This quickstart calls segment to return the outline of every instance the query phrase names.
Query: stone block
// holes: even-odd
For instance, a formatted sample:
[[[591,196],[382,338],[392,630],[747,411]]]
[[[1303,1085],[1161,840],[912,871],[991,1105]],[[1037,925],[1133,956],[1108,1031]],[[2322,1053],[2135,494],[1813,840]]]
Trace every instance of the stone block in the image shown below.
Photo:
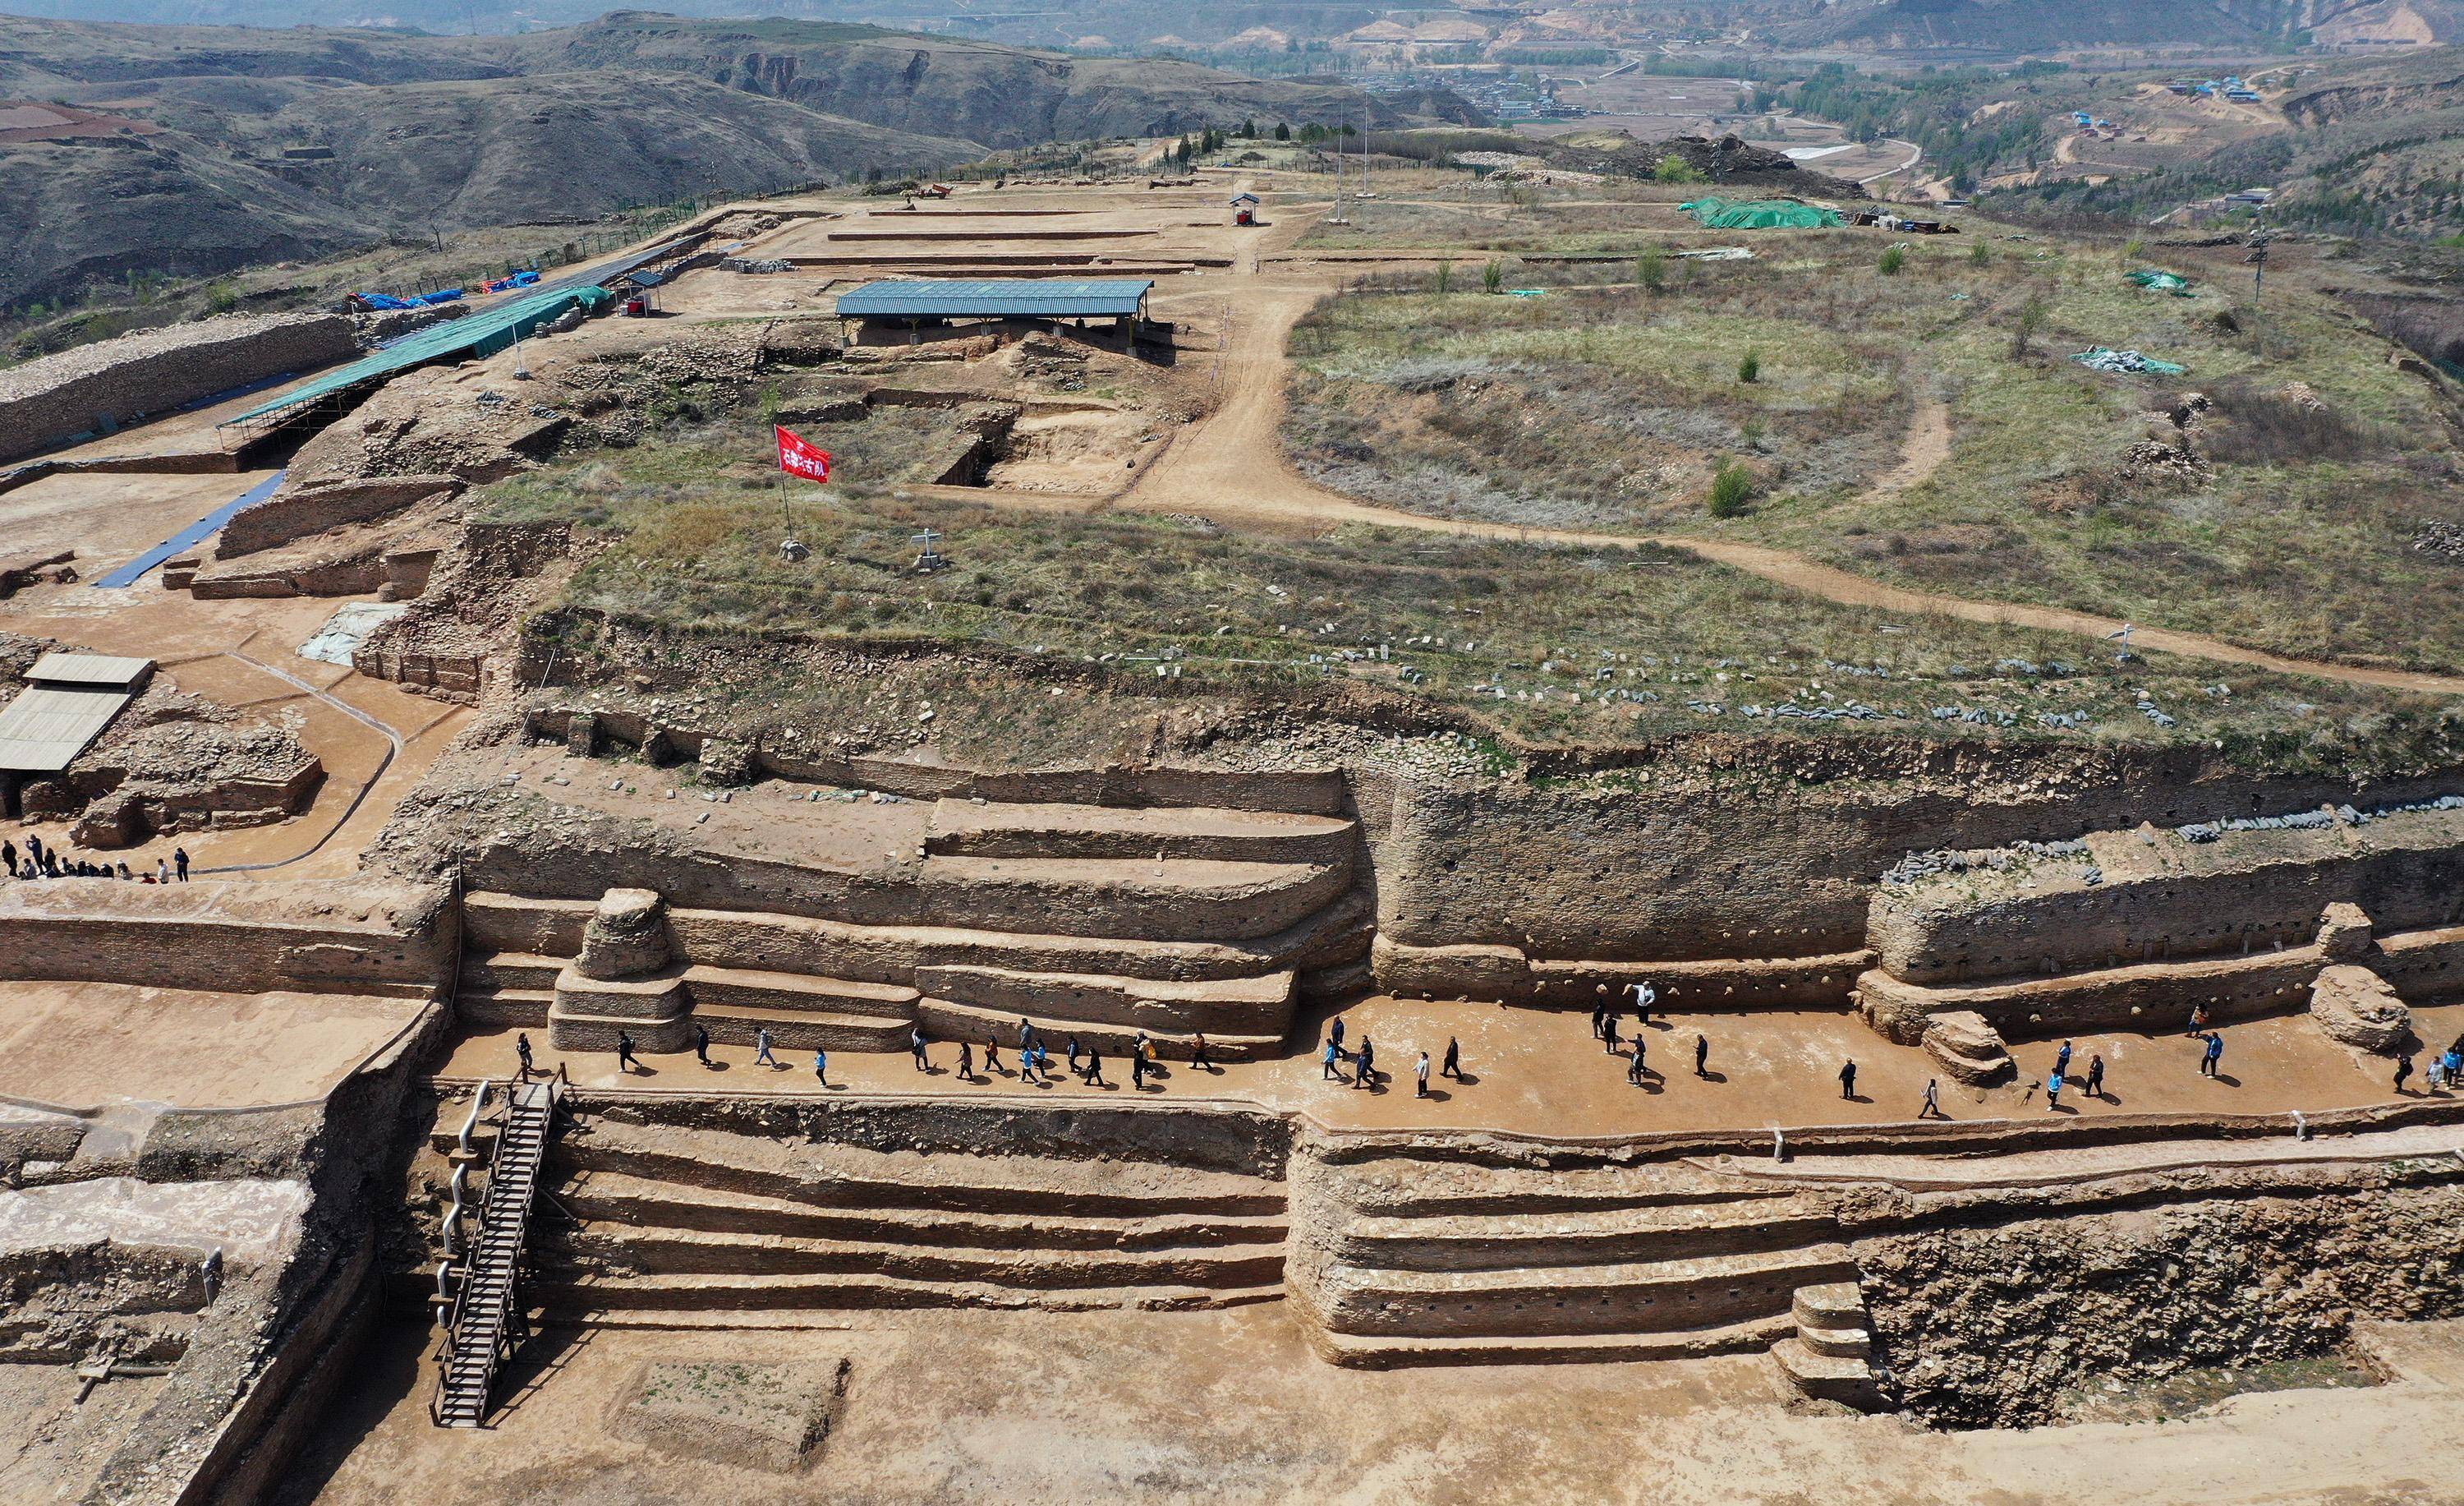
[[[2393,1054],[2411,1034],[2409,1009],[2387,982],[2369,968],[2350,963],[2332,963],[2321,968],[2311,991],[2310,1013],[2324,1033],[2340,1044],[2378,1054]]]
[[[714,737],[705,740],[700,748],[697,762],[701,778],[707,783],[721,786],[739,786],[751,783],[755,777],[754,753],[749,745],[737,740]]]
[[[1922,1045],[1947,1076],[1971,1086],[1988,1086],[2010,1079],[2016,1070],[2003,1038],[1982,1015],[1972,1011],[1948,1011],[1929,1016],[1922,1037]]]
[[[2357,905],[2341,901],[2327,905],[2321,916],[2318,943],[2325,960],[2330,963],[2356,963],[2365,958],[2375,949],[2372,919]]]
[[[649,977],[624,980],[592,980],[569,965],[557,976],[551,1019],[561,1015],[577,1015],[610,1021],[636,1021],[653,1024],[676,1021],[691,1012],[692,1002],[682,966],[671,966]]]
[[[644,977],[657,972],[673,960],[664,897],[652,890],[613,887],[605,892],[584,931],[583,948],[574,969],[585,980],[621,980]]]

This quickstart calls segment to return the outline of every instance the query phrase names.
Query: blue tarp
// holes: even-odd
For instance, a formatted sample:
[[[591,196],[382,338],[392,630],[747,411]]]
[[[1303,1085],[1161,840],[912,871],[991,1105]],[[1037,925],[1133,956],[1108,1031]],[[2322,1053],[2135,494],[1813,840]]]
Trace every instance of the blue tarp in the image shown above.
[[[438,305],[458,300],[463,297],[463,291],[458,286],[417,295],[405,299],[383,294],[361,292],[354,295],[359,300],[379,311],[395,311]]]
[[[281,483],[288,472],[278,470],[275,475],[181,532],[96,582],[95,588],[128,588],[160,565],[199,544],[220,529],[235,515],[271,496]]]

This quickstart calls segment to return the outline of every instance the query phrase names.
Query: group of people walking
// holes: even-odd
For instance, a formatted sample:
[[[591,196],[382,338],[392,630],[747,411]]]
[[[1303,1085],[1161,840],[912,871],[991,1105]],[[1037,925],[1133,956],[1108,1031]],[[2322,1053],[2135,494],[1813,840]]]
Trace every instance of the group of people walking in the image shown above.
[[[1331,1019],[1320,1054],[1323,1080],[1335,1080],[1356,1090],[1377,1091],[1387,1077],[1375,1067],[1376,1055],[1373,1040],[1364,1030],[1353,1048],[1346,1049],[1347,1020],[1340,1014]],[[1458,1039],[1448,1037],[1437,1075],[1460,1081],[1465,1080],[1461,1070],[1461,1051]],[[1430,1097],[1431,1060],[1428,1051],[1419,1051],[1414,1069],[1415,1097]]]
[[[56,846],[45,844],[38,835],[28,833],[23,855],[13,840],[0,840],[0,876],[27,881],[74,877],[95,877],[159,885],[189,880],[190,859],[184,848],[176,848],[168,858],[159,857],[151,872],[141,868],[133,871],[125,860],[100,861],[63,854]]]
[[[1620,1033],[1625,1010],[1603,995],[1592,1010],[1592,1033],[1609,1054],[1624,1058],[1627,1083],[1641,1087],[1661,1074],[1649,1065],[1647,1031],[1657,1004],[1657,992],[1647,981],[1629,986],[1635,1024],[1631,1038]],[[1332,1017],[1318,1051],[1322,1078],[1354,1090],[1381,1091],[1390,1076],[1378,1067],[1378,1050],[1365,1030],[1353,1034],[1346,1015]],[[1017,1069],[1004,1066],[1001,1034],[988,1032],[979,1040],[983,1074],[1012,1075],[1024,1086],[1050,1086],[1059,1078],[1042,1029],[1023,1016],[1011,1031]],[[2089,1053],[2083,1070],[2074,1074],[2075,1043],[2064,1039],[2041,1083],[2048,1112],[2059,1112],[2066,1092],[2108,1102],[2107,1065],[2101,1052]],[[2419,1071],[2426,1093],[2464,1089],[2464,1034],[2438,1052],[2403,1051],[2395,1057],[2393,1087],[2402,1096]],[[1449,1035],[1436,1065],[1427,1050],[1419,1051],[1413,1069],[1415,1097],[1430,1097],[1432,1076],[1464,1082],[1460,1041]],[[2202,1005],[2192,1010],[2185,1035],[2197,1043],[2196,1069],[2202,1077],[2220,1078],[2224,1041]],[[1071,1035],[1065,1037],[1066,1071],[1089,1087],[1110,1089],[1103,1052]],[[1167,1075],[1154,1039],[1141,1030],[1127,1051],[1131,1087],[1137,1092]],[[917,1072],[933,1073],[933,1039],[920,1022],[911,1026],[907,1045]],[[784,1072],[771,1030],[764,1024],[754,1030],[755,1065]],[[1926,1079],[1916,1110],[1918,1119],[1947,1119],[1938,1078]],[[978,1040],[958,1037],[956,1072],[962,1081],[979,1082]],[[620,1030],[615,1040],[619,1073],[646,1072],[629,1032]],[[1202,1032],[1192,1037],[1189,1069],[1212,1074],[1221,1072]],[[1717,1081],[1708,1065],[1711,1047],[1706,1033],[1696,1031],[1691,1050],[1695,1076]],[[696,1020],[693,1051],[703,1067],[716,1071],[709,1027]],[[1841,1098],[1857,1102],[1858,1063],[1847,1058],[1837,1073]],[[60,863],[56,853],[31,838],[28,866]],[[827,1052],[816,1047],[811,1063],[816,1084],[829,1089]],[[535,1074],[528,1034],[519,1034],[516,1045],[524,1079]],[[0,858],[15,873],[20,860],[13,843],[0,843]],[[187,853],[177,853],[179,880],[187,878]]]
[[[2427,1052],[2431,1060],[2424,1072],[2424,1092],[2443,1092],[2464,1087],[2464,1033],[2460,1035],[2443,1051]],[[2406,1049],[2397,1055],[2393,1083],[2395,1092],[2402,1096],[2416,1068],[2416,1052]]]
[[[1661,1075],[1648,1065],[1646,1030],[1659,997],[1652,983],[1644,981],[1627,986],[1636,1013],[1636,1030],[1630,1041],[1622,1041],[1618,1030],[1623,1011],[1602,992],[1593,1008],[1591,1022],[1592,1036],[1603,1042],[1607,1053],[1627,1058],[1626,1078],[1629,1085],[1639,1087]],[[1706,1034],[1697,1031],[1693,1047],[1693,1074],[1699,1078],[1709,1079],[1708,1059],[1710,1049]]]

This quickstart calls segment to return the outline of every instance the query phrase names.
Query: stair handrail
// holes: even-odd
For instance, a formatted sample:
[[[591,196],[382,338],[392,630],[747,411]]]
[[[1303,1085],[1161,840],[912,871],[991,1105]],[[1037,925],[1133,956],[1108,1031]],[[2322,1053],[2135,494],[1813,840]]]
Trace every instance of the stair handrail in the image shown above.
[[[477,1125],[493,1084],[493,1079],[482,1077],[474,1093],[470,1112],[458,1134],[457,1152],[465,1157],[471,1153],[471,1139]]]
[[[429,1409],[433,1425],[448,1426],[443,1409],[456,1357],[465,1352],[467,1322],[491,1315],[467,1303],[471,1283],[481,1274],[482,1251],[492,1222],[499,1218],[510,1219],[510,1242],[501,1244],[508,1268],[491,1304],[497,1318],[478,1380],[482,1416],[496,1373],[516,1342],[507,1318],[517,1312],[513,1265],[518,1262],[538,1196],[539,1173],[544,1164],[547,1140],[561,1094],[550,1080],[533,1096],[508,1090],[506,1121],[480,1202],[481,1240],[472,1247],[462,1291],[451,1298],[447,1342]],[[504,1153],[521,1128],[536,1122],[540,1133],[525,1163],[508,1163]],[[531,1195],[516,1202],[512,1185],[526,1171]],[[468,1164],[456,1167],[456,1217],[461,1207],[459,1178]],[[439,1293],[444,1296],[446,1267],[439,1265]]]

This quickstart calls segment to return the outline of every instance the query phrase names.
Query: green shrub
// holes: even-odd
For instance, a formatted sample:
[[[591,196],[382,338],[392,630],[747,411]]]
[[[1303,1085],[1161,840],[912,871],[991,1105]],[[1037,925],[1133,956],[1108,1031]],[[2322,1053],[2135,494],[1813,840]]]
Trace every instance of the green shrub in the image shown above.
[[[1883,252],[1879,264],[1879,270],[1882,276],[1896,276],[1905,264],[1906,252],[1904,246],[1894,244]]]
[[[1981,267],[1989,264],[1991,259],[1991,248],[1985,241],[1979,240],[1972,245],[1969,256],[1969,264]]]
[[[1451,262],[1441,262],[1435,274],[1435,291],[1441,295],[1449,293],[1452,285],[1453,270]]]
[[[2022,304],[2013,319],[2011,353],[2013,360],[2024,360],[2029,354],[2034,337],[2045,321],[2050,308],[2042,296],[2031,295]]]
[[[1482,281],[1484,292],[1497,295],[1503,288],[1505,269],[1502,260],[1493,259],[1485,264],[1482,273]]]
[[[1707,498],[1707,511],[1715,518],[1732,518],[1742,514],[1751,495],[1753,482],[1750,472],[1742,461],[1731,460],[1723,464],[1712,479]]]
[[[1741,383],[1750,385],[1758,382],[1760,367],[1758,350],[1749,348],[1741,359],[1738,369],[1738,379]]]
[[[1655,166],[1653,176],[1659,182],[1668,184],[1694,184],[1705,181],[1704,174],[1682,156],[1673,151],[1662,156]]]
[[[1659,247],[1645,249],[1637,258],[1637,279],[1645,290],[1656,293],[1662,290],[1666,283],[1665,255]]]

